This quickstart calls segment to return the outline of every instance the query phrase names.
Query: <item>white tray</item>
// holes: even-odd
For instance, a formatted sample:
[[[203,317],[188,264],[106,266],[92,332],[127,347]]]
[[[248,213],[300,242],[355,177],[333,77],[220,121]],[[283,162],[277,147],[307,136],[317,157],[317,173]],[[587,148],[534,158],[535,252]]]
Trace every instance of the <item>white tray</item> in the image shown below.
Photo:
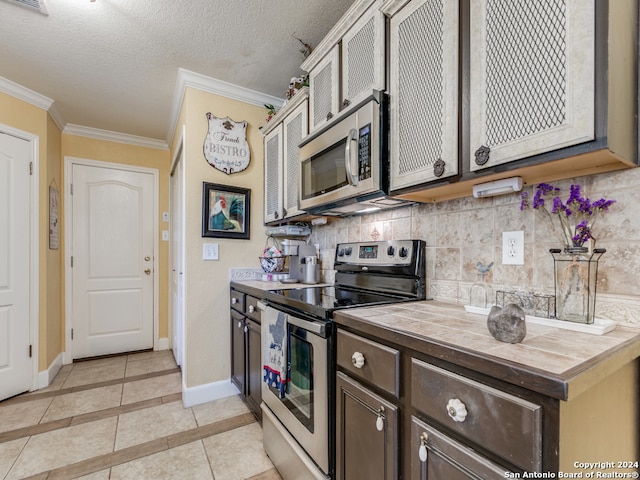
[[[603,335],[615,329],[617,322],[610,320],[595,318],[593,324],[585,324],[567,321],[525,315],[525,320],[529,323],[564,329],[597,335]],[[488,315],[491,308],[484,308],[465,305],[464,307],[467,312],[477,314]]]

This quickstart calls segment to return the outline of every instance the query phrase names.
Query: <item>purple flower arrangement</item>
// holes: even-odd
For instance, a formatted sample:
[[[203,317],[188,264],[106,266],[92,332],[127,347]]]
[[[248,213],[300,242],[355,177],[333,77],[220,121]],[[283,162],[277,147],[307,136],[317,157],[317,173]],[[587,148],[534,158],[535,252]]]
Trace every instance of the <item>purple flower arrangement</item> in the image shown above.
[[[610,206],[617,201],[603,198],[593,202],[582,195],[581,186],[576,184],[571,185],[569,195],[565,202],[561,199],[561,189],[546,183],[541,183],[537,187],[531,203],[527,190],[522,192],[520,210],[531,207],[548,217],[555,231],[560,235],[566,246],[573,247],[582,247],[590,240],[596,241],[593,235],[593,228],[596,220],[601,213],[608,211]],[[558,221],[554,222],[554,215]]]

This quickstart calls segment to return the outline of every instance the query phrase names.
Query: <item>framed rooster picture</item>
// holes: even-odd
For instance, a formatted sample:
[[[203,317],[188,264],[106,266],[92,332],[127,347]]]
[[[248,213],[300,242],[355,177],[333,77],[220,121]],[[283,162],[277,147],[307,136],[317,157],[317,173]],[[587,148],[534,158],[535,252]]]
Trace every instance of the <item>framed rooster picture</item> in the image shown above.
[[[210,237],[244,239],[249,239],[250,211],[250,189],[203,182],[203,204],[202,237]]]

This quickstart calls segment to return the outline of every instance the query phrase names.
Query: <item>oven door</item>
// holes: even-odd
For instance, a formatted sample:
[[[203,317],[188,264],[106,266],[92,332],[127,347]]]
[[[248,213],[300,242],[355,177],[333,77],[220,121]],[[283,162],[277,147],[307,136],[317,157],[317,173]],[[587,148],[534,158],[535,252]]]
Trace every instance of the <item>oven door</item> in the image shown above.
[[[329,472],[329,426],[328,355],[329,333],[325,322],[288,314],[286,321],[286,328],[289,371],[287,385],[282,395],[282,390],[262,382],[262,395],[263,401],[282,424],[324,473]],[[265,355],[265,349],[269,348],[267,339],[269,324],[263,320],[270,312],[278,309],[268,306],[264,311],[262,324],[263,350],[263,359]],[[268,441],[264,447],[268,450]]]

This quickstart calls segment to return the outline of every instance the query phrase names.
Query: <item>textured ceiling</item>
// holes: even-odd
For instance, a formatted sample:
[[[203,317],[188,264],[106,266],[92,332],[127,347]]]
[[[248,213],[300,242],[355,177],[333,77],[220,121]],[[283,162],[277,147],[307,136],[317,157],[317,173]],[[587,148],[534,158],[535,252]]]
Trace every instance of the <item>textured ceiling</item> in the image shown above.
[[[46,0],[48,17],[16,4],[0,1],[0,76],[52,99],[57,112],[69,124],[163,140],[167,140],[173,97],[179,68],[276,97],[283,97],[290,78],[301,73],[299,67],[304,59],[300,51],[302,46],[296,37],[316,46],[354,1],[347,0],[296,1],[292,0]]]

